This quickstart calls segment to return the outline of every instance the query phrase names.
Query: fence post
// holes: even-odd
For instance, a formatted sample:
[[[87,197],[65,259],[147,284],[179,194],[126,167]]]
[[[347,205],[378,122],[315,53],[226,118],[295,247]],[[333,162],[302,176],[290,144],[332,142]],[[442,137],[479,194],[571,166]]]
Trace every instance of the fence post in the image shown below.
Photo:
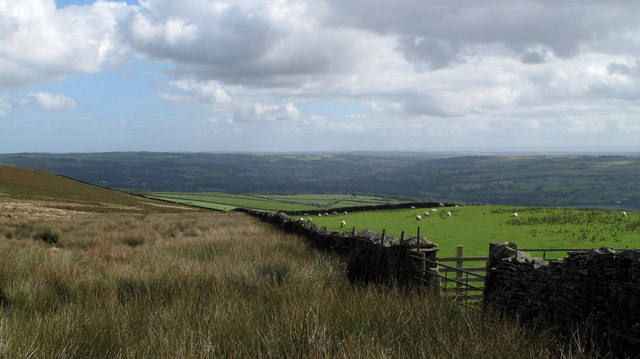
[[[462,261],[463,253],[463,246],[461,245],[457,245],[456,250],[456,268],[461,269],[462,269],[463,265],[463,259]],[[459,283],[456,283],[456,291],[459,295],[461,286],[460,282],[462,278],[462,274],[460,271],[456,271],[456,279]]]
[[[400,276],[400,266],[402,250],[405,248],[405,233],[406,232],[402,231],[399,245],[396,247],[398,248],[396,252],[397,261],[396,272],[396,280],[398,280]]]
[[[356,228],[354,225],[352,231],[351,246],[351,250],[353,253],[355,246],[355,238]]]
[[[428,286],[431,286],[431,278],[428,278],[426,260],[426,254],[425,254],[421,252],[420,241],[420,228],[418,225],[417,230],[417,255],[420,259],[420,263],[418,267],[420,273],[419,277],[424,281],[425,279],[427,282]]]
[[[381,280],[382,278],[382,268],[383,256],[383,252],[384,240],[386,232],[386,229],[383,229],[381,236],[380,243],[379,259],[378,268],[378,279]]]

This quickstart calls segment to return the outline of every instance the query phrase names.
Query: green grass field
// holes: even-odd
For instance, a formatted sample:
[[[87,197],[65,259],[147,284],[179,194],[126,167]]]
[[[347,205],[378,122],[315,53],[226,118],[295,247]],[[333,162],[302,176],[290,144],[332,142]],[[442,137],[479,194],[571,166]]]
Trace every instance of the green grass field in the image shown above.
[[[330,230],[351,231],[355,225],[357,231],[368,229],[380,232],[385,228],[388,235],[400,238],[401,232],[405,230],[406,236],[415,236],[418,228],[427,239],[439,245],[439,257],[455,257],[456,245],[463,245],[465,256],[487,256],[490,242],[516,242],[520,248],[567,248],[574,249],[607,247],[618,248],[640,248],[640,212],[629,212],[626,220],[620,220],[619,212],[615,211],[583,209],[531,207],[491,206],[442,207],[425,219],[424,212],[432,209],[426,208],[373,211],[334,215],[326,217],[312,217],[314,223]],[[567,253],[555,253],[552,258],[562,258]],[[340,223],[343,219],[347,224],[346,228],[340,228]],[[424,218],[420,221],[416,221],[416,214]],[[447,210],[453,214],[449,219],[446,214]],[[511,217],[514,211],[518,213],[519,217]]]
[[[192,193],[170,192],[162,192],[158,193],[146,193],[145,197],[218,210],[227,211],[239,207],[271,211],[283,210],[290,211],[307,210],[311,211],[342,207],[378,205],[398,202],[391,199],[368,196],[356,196],[340,194],[307,194],[285,195],[243,195],[223,193]]]

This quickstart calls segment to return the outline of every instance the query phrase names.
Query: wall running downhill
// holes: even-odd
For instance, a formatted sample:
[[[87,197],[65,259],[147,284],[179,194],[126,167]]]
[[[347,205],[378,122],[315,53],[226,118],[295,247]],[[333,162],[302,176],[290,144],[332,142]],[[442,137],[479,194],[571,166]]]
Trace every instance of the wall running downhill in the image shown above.
[[[351,281],[370,282],[375,282],[393,285],[408,285],[414,283],[419,276],[420,281],[437,283],[438,278],[430,275],[437,272],[436,265],[427,265],[420,261],[416,262],[411,255],[419,253],[423,256],[435,262],[437,250],[437,245],[428,241],[423,236],[419,241],[415,236],[404,240],[386,236],[383,241],[381,234],[368,230],[356,233],[329,231],[312,223],[293,218],[284,213],[275,213],[257,211],[249,209],[235,209],[260,219],[287,232],[301,235],[307,238],[315,247],[338,254],[347,259],[347,275]],[[416,274],[416,268],[421,265],[427,267],[420,273]]]
[[[607,343],[623,356],[629,355],[636,356],[640,355],[640,250],[626,250],[618,251],[608,248],[603,248],[585,251],[569,252],[566,258],[548,264],[540,259],[531,257],[529,253],[518,251],[515,243],[491,243],[485,283],[484,302],[485,310],[494,311],[506,316],[519,318],[524,323],[552,324],[561,329],[572,330],[579,328],[590,330],[596,342]]]

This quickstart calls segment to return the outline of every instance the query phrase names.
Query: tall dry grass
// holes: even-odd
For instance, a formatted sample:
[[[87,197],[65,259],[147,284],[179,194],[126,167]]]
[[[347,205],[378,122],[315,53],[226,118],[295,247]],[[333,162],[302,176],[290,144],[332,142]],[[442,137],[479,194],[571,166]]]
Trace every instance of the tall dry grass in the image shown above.
[[[564,347],[548,333],[530,333],[513,323],[489,318],[421,292],[351,284],[345,278],[345,265],[339,259],[311,248],[299,237],[285,234],[242,214],[199,212],[184,214],[87,214],[73,220],[34,221],[0,219],[0,356],[4,358],[226,358],[325,358],[329,357],[386,358],[408,357],[413,358],[536,358],[560,356],[566,354],[589,357],[582,347]],[[37,235],[43,231],[57,236],[56,242],[47,242]]]

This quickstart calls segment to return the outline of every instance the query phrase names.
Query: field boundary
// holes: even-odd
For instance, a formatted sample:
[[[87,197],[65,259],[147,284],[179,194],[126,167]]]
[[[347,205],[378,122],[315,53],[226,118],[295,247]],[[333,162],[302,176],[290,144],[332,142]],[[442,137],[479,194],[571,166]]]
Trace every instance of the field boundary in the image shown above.
[[[353,212],[358,212],[380,210],[409,209],[412,208],[441,207],[445,206],[450,207],[457,205],[453,203],[429,202],[402,202],[404,203],[389,204],[366,206],[355,206],[336,208],[332,208],[329,210],[338,212],[342,211]],[[326,213],[326,209],[322,210],[317,210],[288,211],[280,211],[283,213],[290,215],[302,215],[307,214],[314,215]]]

